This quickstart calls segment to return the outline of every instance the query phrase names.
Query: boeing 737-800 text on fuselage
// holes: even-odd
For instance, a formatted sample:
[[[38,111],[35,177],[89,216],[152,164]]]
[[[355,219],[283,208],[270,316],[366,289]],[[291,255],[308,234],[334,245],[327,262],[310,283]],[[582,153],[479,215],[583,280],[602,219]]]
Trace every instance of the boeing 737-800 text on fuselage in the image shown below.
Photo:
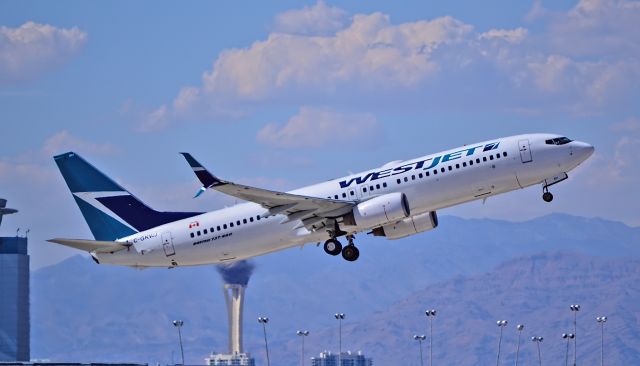
[[[248,202],[210,212],[159,212],[150,208],[72,151],[53,157],[96,240],[66,239],[53,239],[49,241],[88,251],[96,262],[137,267],[169,267],[220,263],[245,259],[308,243],[323,242],[325,252],[334,256],[340,254],[348,261],[355,261],[359,256],[359,250],[354,244],[354,234],[364,232],[394,240],[433,229],[438,225],[436,210],[539,184],[542,188],[544,201],[550,202],[554,198],[547,188],[568,178],[567,173],[591,156],[594,150],[591,145],[554,134],[528,134],[491,140],[405,161],[394,161],[372,170],[286,192],[267,190],[222,180],[209,172],[188,153],[182,153],[203,185],[198,195],[210,188],[241,199]],[[339,241],[340,236],[346,238],[346,246]]]

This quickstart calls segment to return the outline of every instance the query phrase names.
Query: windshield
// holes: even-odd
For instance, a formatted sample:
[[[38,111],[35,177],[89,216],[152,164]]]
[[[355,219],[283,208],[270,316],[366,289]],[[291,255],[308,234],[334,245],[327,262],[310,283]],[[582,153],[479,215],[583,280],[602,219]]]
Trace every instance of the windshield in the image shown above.
[[[572,140],[566,137],[558,137],[560,138],[556,138],[545,140],[546,144],[553,145],[563,145],[568,143],[572,141]]]

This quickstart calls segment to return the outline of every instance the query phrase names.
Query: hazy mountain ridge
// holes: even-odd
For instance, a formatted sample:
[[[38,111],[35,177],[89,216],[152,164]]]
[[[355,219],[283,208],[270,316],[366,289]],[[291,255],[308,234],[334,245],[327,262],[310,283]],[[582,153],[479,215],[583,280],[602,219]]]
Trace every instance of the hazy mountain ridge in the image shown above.
[[[337,346],[328,341],[313,347],[313,339],[327,329],[330,334],[337,324],[331,315],[338,311],[347,313],[346,327],[379,316],[432,285],[445,287],[450,299],[465,298],[461,292],[469,279],[461,277],[478,275],[512,259],[537,253],[562,250],[597,256],[640,258],[640,229],[600,219],[588,219],[562,215],[552,215],[521,223],[514,223],[492,220],[469,220],[443,216],[439,229],[398,241],[392,241],[361,235],[357,238],[362,254],[358,262],[350,263],[325,255],[321,248],[309,245],[302,250],[294,249],[258,258],[256,272],[249,284],[245,317],[245,344],[247,349],[262,357],[261,330],[255,321],[257,315],[267,315],[272,319],[268,330],[275,356],[289,357],[291,366],[296,363],[296,354],[282,352],[294,352],[298,344],[294,331],[305,328],[311,330],[309,354]],[[62,263],[34,272],[32,278],[32,322],[33,356],[58,360],[101,361],[129,360],[151,362],[171,362],[171,350],[177,350],[177,335],[169,322],[175,318],[184,319],[185,352],[189,362],[199,362],[211,350],[226,351],[226,318],[219,277],[213,267],[137,270],[96,265],[87,258],[75,257]],[[539,287],[540,276],[532,276],[530,283],[522,283],[522,273],[513,273],[504,279],[504,286],[524,291],[529,287],[534,291]],[[547,266],[553,273],[563,268],[562,280],[585,275],[557,265],[557,270]],[[407,329],[390,321],[382,328],[400,332]],[[532,259],[523,259],[534,267],[529,269],[535,274],[538,266],[549,265]],[[362,342],[364,351],[382,343],[378,337],[376,342]],[[458,324],[473,329],[477,322],[459,319]],[[495,337],[492,327],[483,337],[489,342]],[[489,317],[495,309],[486,309],[476,315]],[[381,365],[384,358],[377,354],[376,364]],[[561,261],[568,262],[572,257],[564,254]],[[491,272],[498,274],[508,263]]]

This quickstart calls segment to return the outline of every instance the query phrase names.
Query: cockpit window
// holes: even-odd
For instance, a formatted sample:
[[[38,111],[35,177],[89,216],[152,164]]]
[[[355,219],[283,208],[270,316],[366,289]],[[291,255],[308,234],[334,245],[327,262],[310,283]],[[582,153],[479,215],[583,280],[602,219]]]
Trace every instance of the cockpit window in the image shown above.
[[[553,145],[563,145],[568,143],[572,141],[572,140],[566,137],[558,137],[560,138],[556,138],[545,140],[546,144]]]

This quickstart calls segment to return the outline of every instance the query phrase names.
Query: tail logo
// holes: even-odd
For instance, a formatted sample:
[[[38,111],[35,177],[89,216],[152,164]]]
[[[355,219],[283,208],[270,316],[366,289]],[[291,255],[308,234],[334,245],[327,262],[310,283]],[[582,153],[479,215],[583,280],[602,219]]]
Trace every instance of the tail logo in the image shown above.
[[[75,192],[72,194],[76,197],[89,204],[103,213],[136,232],[138,231],[133,227],[121,218],[115,213],[99,201],[98,202],[98,198],[108,197],[123,196],[130,196],[130,193],[123,191],[109,191],[105,192]]]

